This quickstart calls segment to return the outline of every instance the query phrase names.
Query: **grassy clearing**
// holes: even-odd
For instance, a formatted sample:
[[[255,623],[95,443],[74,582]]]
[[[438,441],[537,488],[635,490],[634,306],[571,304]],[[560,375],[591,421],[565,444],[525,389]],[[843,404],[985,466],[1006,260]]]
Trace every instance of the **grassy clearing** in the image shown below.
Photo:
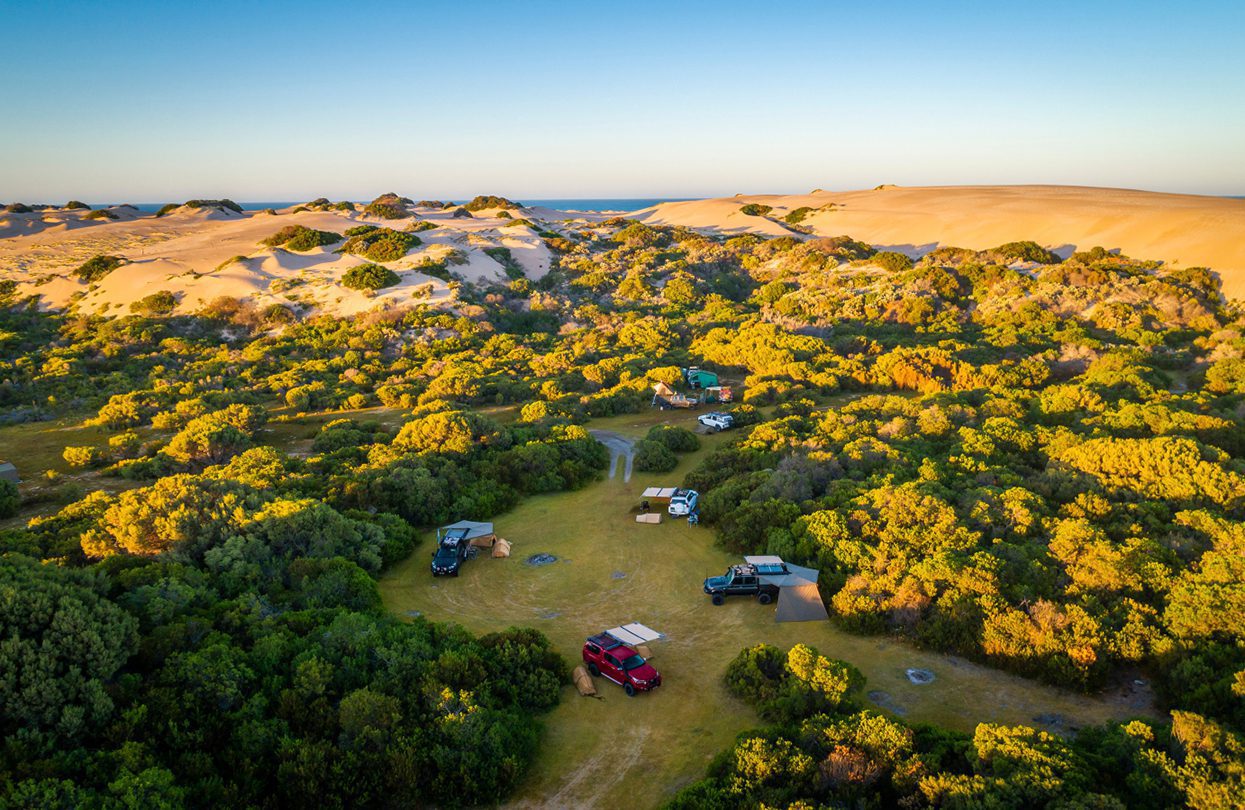
[[[664,675],[664,685],[654,693],[629,700],[617,686],[598,678],[603,700],[580,698],[568,685],[563,702],[547,719],[547,731],[535,771],[515,798],[516,806],[606,806],[625,796],[628,807],[656,807],[682,785],[701,776],[709,760],[743,730],[758,724],[752,711],[728,695],[720,683],[726,664],[743,647],[764,641],[784,647],[803,641],[857,666],[868,678],[868,689],[911,722],[929,722],[968,731],[981,721],[1030,725],[1038,714],[1059,714],[1074,726],[1150,713],[1144,696],[1135,704],[1118,697],[1095,698],[1071,694],[949,656],[921,651],[895,640],[847,635],[828,622],[776,624],[773,609],[742,598],[714,608],[700,591],[701,581],[739,559],[714,547],[712,530],[672,520],[656,526],[636,524],[632,516],[645,486],[678,483],[706,451],[729,436],[702,436],[702,450],[683,459],[672,474],[635,473],[630,483],[618,476],[580,491],[532,498],[494,521],[499,535],[514,542],[512,559],[468,561],[460,578],[433,580],[428,572],[430,541],[383,577],[380,584],[386,605],[395,613],[456,621],[479,633],[521,624],[542,629],[568,661],[578,661],[585,635],[619,623],[639,620],[667,634],[668,638],[653,645],[653,663]],[[640,438],[654,423],[693,425],[693,415],[657,411],[593,421],[590,426]],[[927,668],[937,675],[934,683],[918,687],[906,679],[905,668]],[[522,561],[540,551],[557,555],[559,562],[541,569]]]

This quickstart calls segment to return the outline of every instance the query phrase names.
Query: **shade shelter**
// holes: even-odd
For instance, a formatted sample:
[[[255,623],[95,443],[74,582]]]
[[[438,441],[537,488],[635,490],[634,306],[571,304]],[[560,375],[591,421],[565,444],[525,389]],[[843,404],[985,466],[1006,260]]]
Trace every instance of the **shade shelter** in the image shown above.
[[[642,624],[634,622],[607,630],[605,634],[617,640],[622,643],[633,647],[663,638],[662,634]]]
[[[780,590],[775,620],[779,622],[825,620],[829,618],[819,591],[817,570],[784,562],[780,557],[769,555],[745,556],[745,562],[755,566],[758,578],[770,584],[778,586]]]
[[[438,545],[447,534],[461,530],[465,530],[465,538],[472,546],[491,548],[497,539],[494,530],[493,523],[462,520],[455,523],[440,527],[437,531],[437,537]]]
[[[15,466],[9,462],[0,462],[0,480],[6,480],[15,484],[20,483],[20,479],[19,474]]]

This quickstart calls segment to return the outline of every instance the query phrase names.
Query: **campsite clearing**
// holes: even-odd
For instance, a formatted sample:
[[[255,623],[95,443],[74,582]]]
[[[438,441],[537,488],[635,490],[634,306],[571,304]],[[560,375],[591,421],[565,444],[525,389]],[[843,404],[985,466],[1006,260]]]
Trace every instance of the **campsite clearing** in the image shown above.
[[[546,731],[534,770],[511,801],[516,807],[600,806],[621,795],[634,810],[660,805],[682,786],[703,776],[708,762],[743,730],[760,724],[752,710],[728,694],[721,681],[727,665],[743,647],[765,642],[785,648],[803,642],[855,665],[866,675],[874,707],[900,713],[907,722],[933,722],[970,732],[978,722],[1036,725],[1035,717],[1059,715],[1075,726],[1154,714],[1145,692],[1083,697],[950,656],[919,650],[900,641],[847,634],[829,621],[776,623],[774,609],[743,598],[715,608],[704,595],[701,582],[740,560],[715,546],[713,529],[679,520],[652,526],[627,519],[645,488],[681,480],[709,450],[729,440],[729,434],[702,437],[702,450],[683,456],[673,474],[636,473],[630,483],[617,476],[576,491],[529,498],[510,512],[494,517],[497,533],[521,545],[523,556],[538,552],[556,556],[556,562],[541,566],[524,565],[520,559],[483,559],[465,567],[460,578],[431,580],[427,575],[429,541],[381,577],[380,588],[387,607],[399,616],[414,610],[433,620],[459,622],[475,632],[497,631],[512,625],[541,629],[569,664],[579,661],[585,634],[632,619],[660,629],[667,638],[652,651],[664,685],[640,701],[597,683],[602,699],[583,699],[568,683],[561,704],[545,718]],[[678,424],[679,413],[656,411],[596,420],[590,426],[641,439],[653,424]],[[913,684],[906,672],[917,667],[937,674],[933,683]]]

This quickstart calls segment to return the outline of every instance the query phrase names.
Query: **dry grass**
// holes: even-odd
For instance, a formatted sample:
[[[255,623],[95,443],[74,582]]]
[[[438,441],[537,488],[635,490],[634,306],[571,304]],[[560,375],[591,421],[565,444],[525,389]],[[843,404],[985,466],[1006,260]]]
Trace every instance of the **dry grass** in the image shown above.
[[[802,641],[856,665],[868,677],[868,689],[883,691],[908,720],[970,730],[979,722],[1030,723],[1036,714],[1060,714],[1076,725],[1141,714],[1118,701],[1067,694],[1011,675],[886,639],[851,636],[828,623],[775,624],[773,609],[742,598],[714,608],[701,591],[701,580],[738,560],[714,547],[712,530],[668,520],[657,526],[635,524],[632,512],[645,486],[678,483],[703,453],[730,435],[704,436],[702,451],[684,459],[671,475],[636,473],[628,484],[619,476],[577,492],[532,498],[494,521],[499,535],[514,542],[512,559],[468,561],[460,578],[432,579],[428,570],[430,542],[382,577],[381,588],[387,607],[403,616],[416,612],[434,619],[457,621],[479,633],[521,624],[542,629],[567,661],[578,661],[584,636],[625,621],[641,621],[668,635],[653,646],[653,663],[664,675],[664,685],[653,693],[629,700],[615,684],[596,680],[604,700],[582,699],[569,684],[561,704],[547,719],[547,732],[535,771],[516,798],[516,806],[607,806],[626,796],[627,807],[654,807],[703,773],[708,761],[741,731],[758,723],[752,711],[725,693],[720,680],[728,661],[743,647],[764,641],[785,647]],[[590,426],[640,438],[651,425],[664,422],[691,426],[694,415],[654,412],[593,421]],[[905,668],[931,669],[938,679],[922,687],[907,682]],[[522,561],[539,551],[555,554],[560,562],[540,569]]]

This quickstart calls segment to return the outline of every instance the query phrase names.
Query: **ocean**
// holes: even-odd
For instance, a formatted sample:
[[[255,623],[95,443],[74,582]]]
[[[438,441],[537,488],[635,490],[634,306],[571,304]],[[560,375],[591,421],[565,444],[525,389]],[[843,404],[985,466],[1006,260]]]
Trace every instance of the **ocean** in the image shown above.
[[[673,202],[699,198],[588,198],[544,199],[524,198],[515,201],[527,206],[539,206],[563,210],[594,211],[634,211],[664,202]],[[258,201],[237,203],[245,210],[262,210],[268,208],[284,208],[307,202],[305,199],[298,201]],[[145,212],[156,212],[166,203],[134,203],[135,208]],[[449,202],[467,202],[455,200],[445,200]],[[356,202],[366,203],[371,201],[365,200]]]

